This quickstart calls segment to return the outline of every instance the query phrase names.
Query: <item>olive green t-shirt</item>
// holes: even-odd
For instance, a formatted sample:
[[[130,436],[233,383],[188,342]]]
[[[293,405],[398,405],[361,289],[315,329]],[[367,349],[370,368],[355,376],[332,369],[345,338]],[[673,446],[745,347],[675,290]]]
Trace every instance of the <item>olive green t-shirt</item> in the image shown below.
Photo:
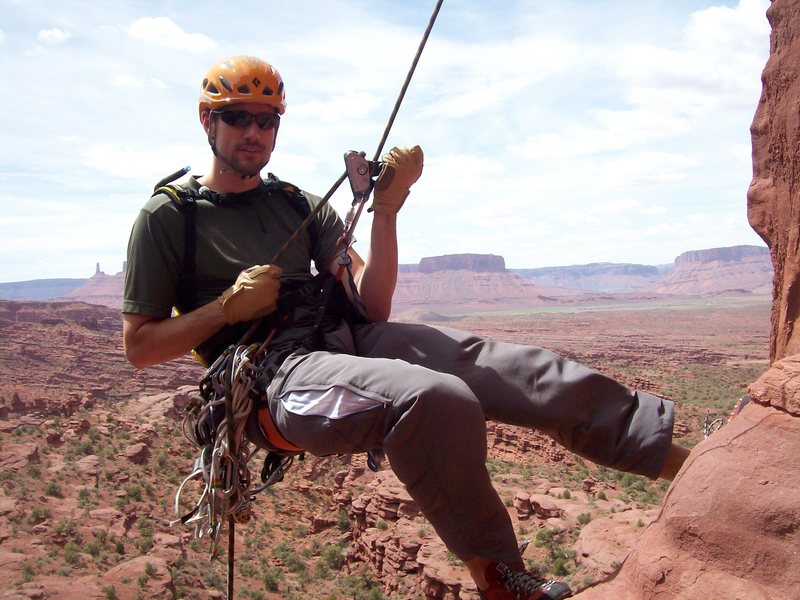
[[[128,247],[122,312],[167,318],[175,306],[180,313],[188,312],[212,301],[233,284],[241,271],[254,265],[269,264],[277,252],[303,222],[303,215],[291,204],[293,200],[282,189],[261,185],[259,194],[235,195],[220,202],[197,197],[195,214],[195,286],[190,298],[180,300],[178,293],[185,252],[185,214],[175,201],[164,193],[154,195],[140,211],[133,225]],[[281,290],[312,279],[311,262],[319,272],[328,268],[343,228],[343,222],[327,203],[316,216],[316,236],[305,230],[276,262],[282,269]],[[316,317],[316,303],[310,300],[296,304],[291,317],[291,331],[280,332],[281,339],[303,339],[312,328]],[[242,325],[221,331],[215,352],[232,343],[248,326]],[[303,192],[312,210],[322,200],[318,197]],[[197,191],[201,186],[193,176],[185,186]]]

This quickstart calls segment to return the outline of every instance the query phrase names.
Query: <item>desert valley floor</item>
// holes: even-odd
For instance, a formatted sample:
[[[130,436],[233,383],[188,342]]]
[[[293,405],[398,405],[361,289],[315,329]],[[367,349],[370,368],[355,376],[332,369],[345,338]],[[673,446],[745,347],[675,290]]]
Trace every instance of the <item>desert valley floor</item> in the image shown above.
[[[0,598],[73,598],[221,598],[225,588],[225,559],[208,562],[206,540],[193,540],[188,530],[169,526],[175,487],[192,466],[193,449],[181,434],[179,408],[202,370],[187,358],[154,370],[136,371],[123,360],[119,317],[113,309],[80,303],[0,302]],[[389,470],[375,474],[365,469],[363,457],[306,458],[274,489],[256,498],[253,519],[237,529],[237,589],[241,598],[411,599],[476,597],[456,559],[445,550]],[[736,297],[544,307],[510,313],[457,316],[416,316],[431,323],[464,329],[503,341],[544,346],[614,376],[630,386],[673,399],[678,405],[677,442],[691,447],[702,439],[705,419],[727,418],[735,402],[768,366],[769,297]],[[655,516],[666,486],[599,468],[570,455],[539,434],[489,424],[489,469],[522,538],[533,540],[525,557],[532,568],[567,579],[576,591],[614,572],[624,559],[630,543]]]

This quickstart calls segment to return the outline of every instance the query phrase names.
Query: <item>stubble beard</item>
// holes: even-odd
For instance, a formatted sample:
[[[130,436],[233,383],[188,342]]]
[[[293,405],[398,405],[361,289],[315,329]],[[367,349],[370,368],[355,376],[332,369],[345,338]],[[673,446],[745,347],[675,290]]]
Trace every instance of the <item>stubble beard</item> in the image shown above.
[[[223,154],[218,150],[215,137],[210,132],[208,138],[209,144],[215,157],[223,164],[222,173],[232,173],[244,179],[248,179],[260,175],[261,171],[269,163],[269,158],[264,159],[258,163],[257,168],[250,164],[245,164],[232,155],[227,156]]]

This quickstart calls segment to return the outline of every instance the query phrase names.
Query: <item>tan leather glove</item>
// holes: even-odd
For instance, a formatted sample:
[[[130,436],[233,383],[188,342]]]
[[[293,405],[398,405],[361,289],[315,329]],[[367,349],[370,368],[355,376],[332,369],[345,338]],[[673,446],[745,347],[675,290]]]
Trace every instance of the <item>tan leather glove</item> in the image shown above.
[[[251,321],[267,315],[276,310],[282,269],[274,265],[256,265],[241,272],[233,286],[227,289],[219,298],[227,323],[231,325],[243,321]]]
[[[376,182],[374,196],[371,209],[377,212],[392,214],[398,213],[409,194],[410,188],[419,178],[422,172],[424,155],[422,149],[418,145],[411,148],[400,148],[394,147],[383,159],[383,166]]]

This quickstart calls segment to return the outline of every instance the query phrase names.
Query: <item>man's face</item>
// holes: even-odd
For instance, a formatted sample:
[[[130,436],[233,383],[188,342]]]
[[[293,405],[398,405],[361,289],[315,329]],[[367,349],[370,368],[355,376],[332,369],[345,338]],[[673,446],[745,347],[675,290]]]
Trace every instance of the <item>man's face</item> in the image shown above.
[[[279,116],[272,107],[256,104],[242,103],[229,106],[216,111],[205,112],[201,120],[209,138],[209,142],[215,155],[234,172],[243,177],[252,177],[258,175],[268,162],[275,144],[279,122]]]

